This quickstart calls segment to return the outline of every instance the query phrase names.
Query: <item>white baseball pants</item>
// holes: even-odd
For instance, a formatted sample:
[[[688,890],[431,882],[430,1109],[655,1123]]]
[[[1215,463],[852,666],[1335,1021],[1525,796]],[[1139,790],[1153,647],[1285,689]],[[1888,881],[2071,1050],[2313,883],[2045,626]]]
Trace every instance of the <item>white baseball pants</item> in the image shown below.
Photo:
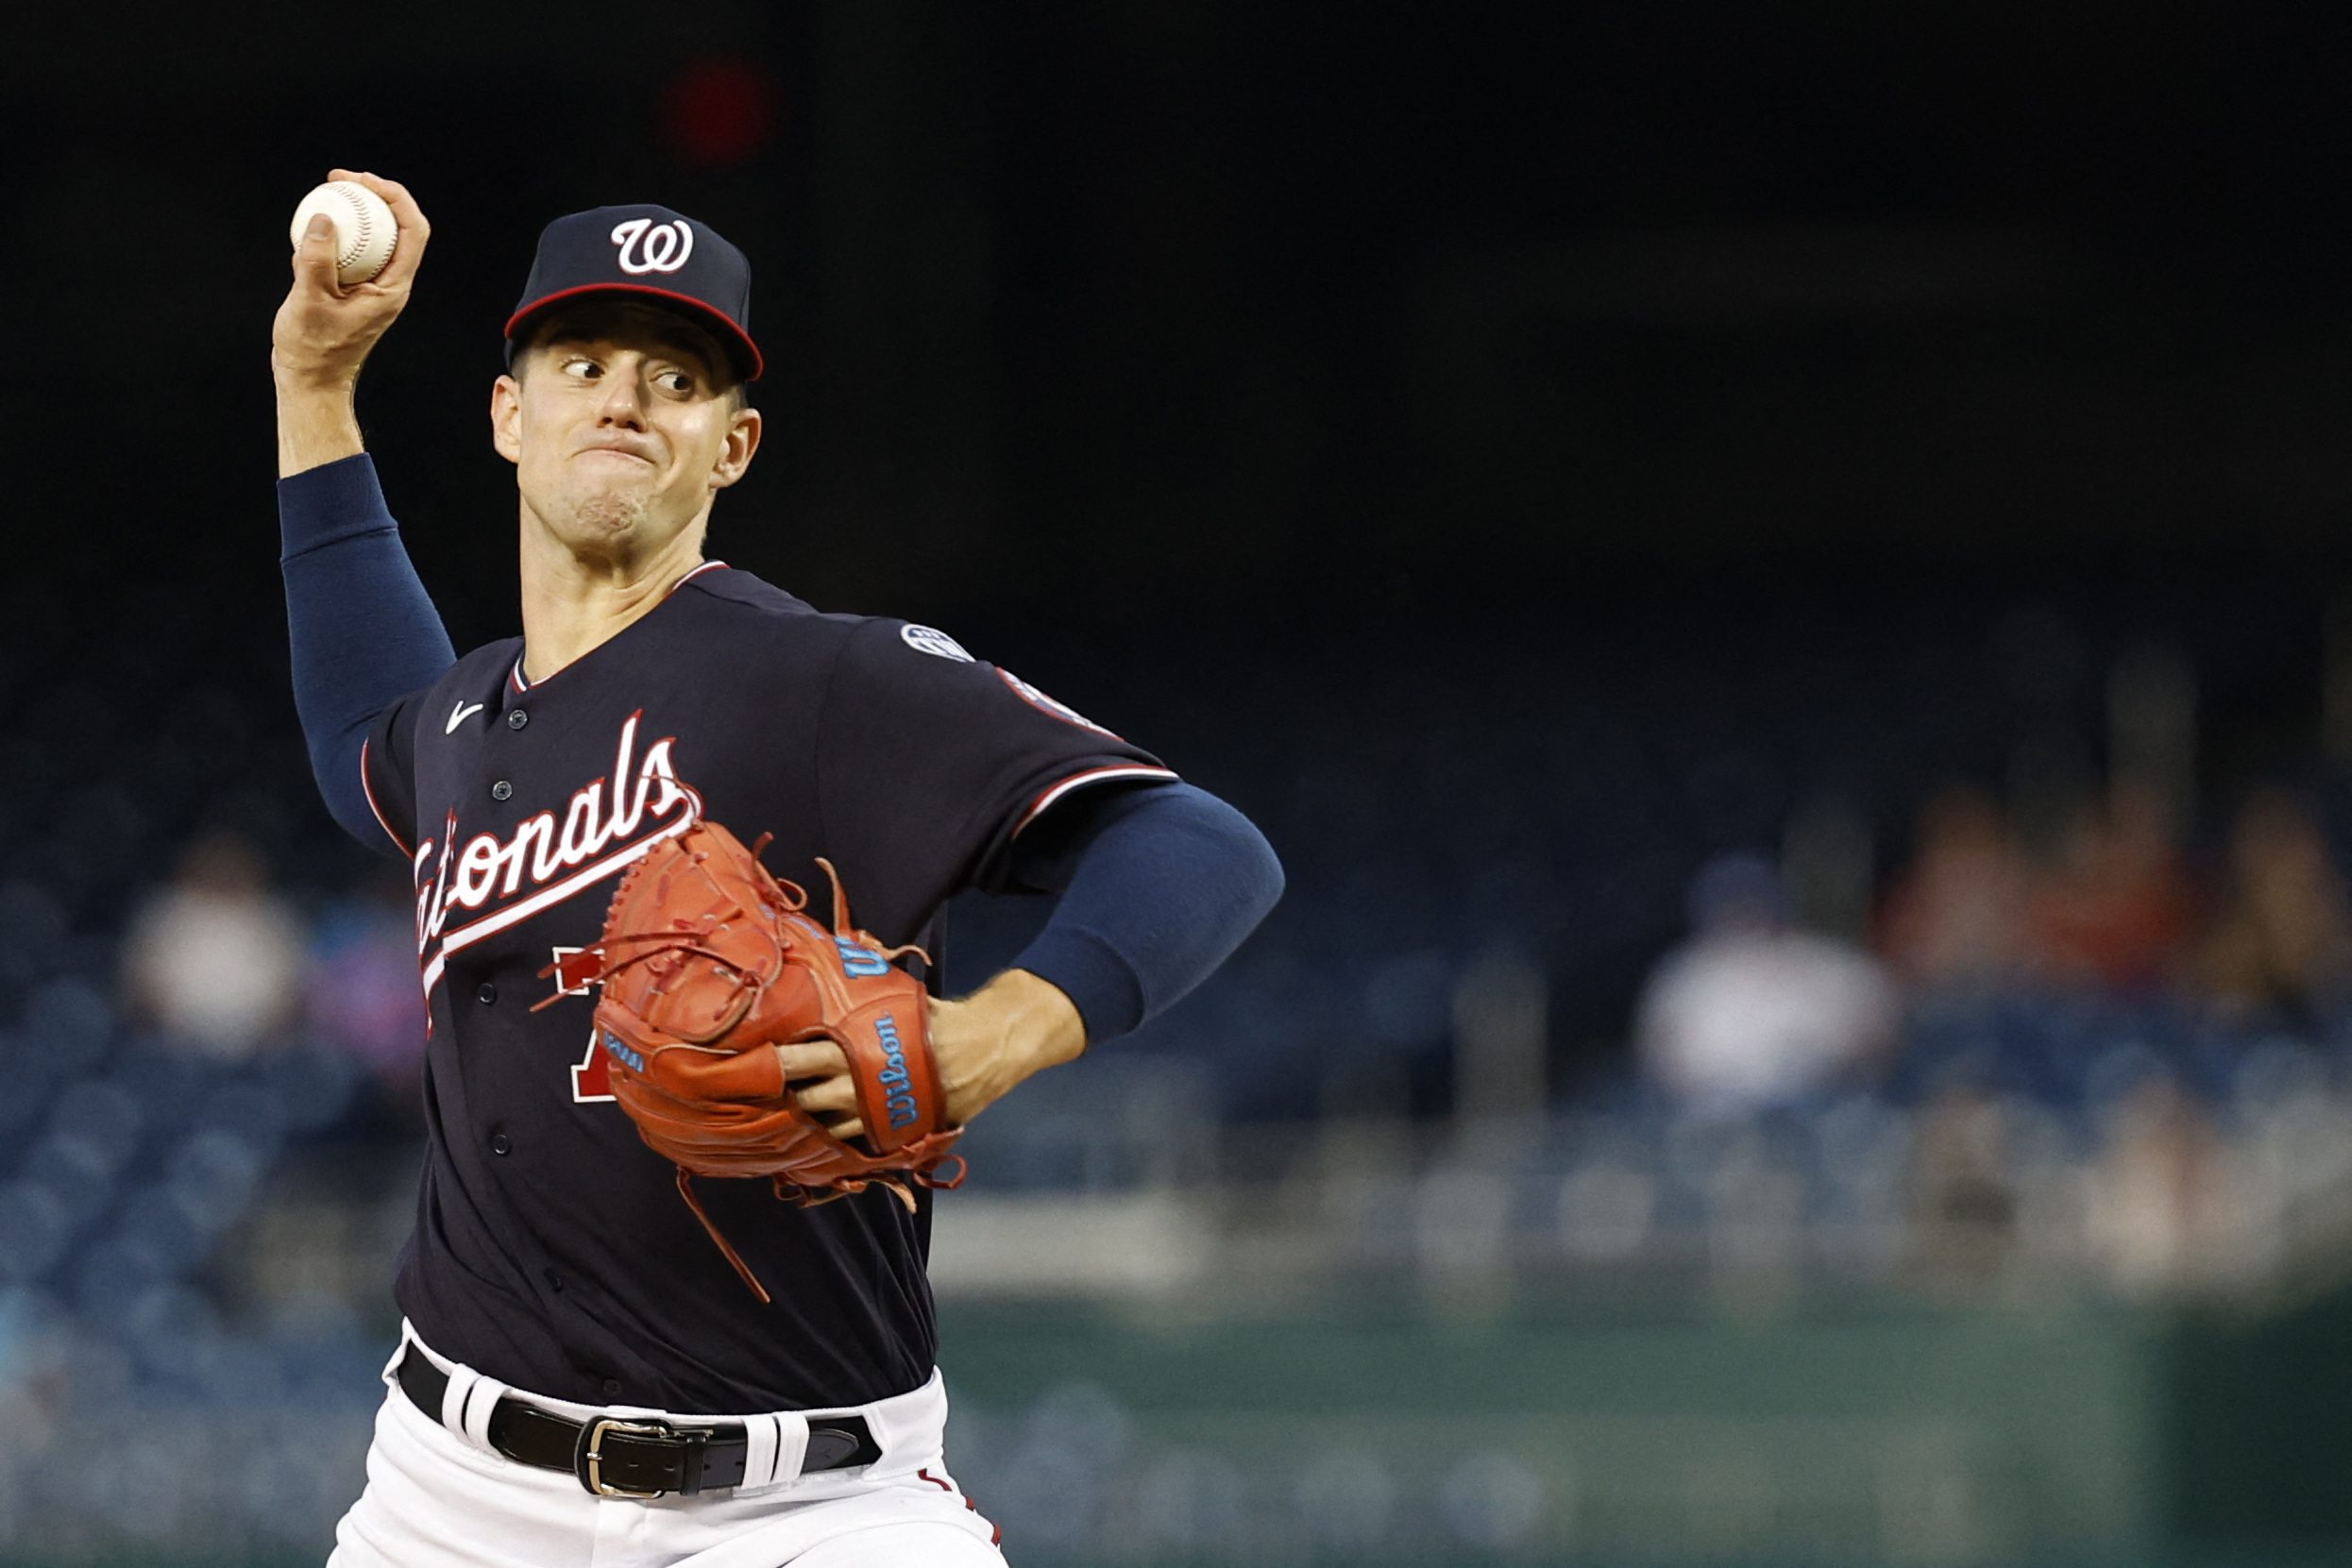
[[[947,1400],[940,1376],[908,1393],[857,1408],[883,1453],[872,1466],[744,1486],[690,1498],[670,1496],[649,1501],[596,1497],[569,1475],[512,1462],[479,1440],[427,1417],[392,1380],[391,1368],[368,1458],[366,1490],[339,1524],[329,1568],[1005,1568],[991,1525],[958,1490],[940,1459]],[[754,1441],[753,1472],[797,1469],[795,1417],[772,1421],[777,1439]],[[601,1412],[556,1400],[518,1395],[576,1421]],[[437,1366],[470,1386],[480,1376],[419,1345]],[[730,1417],[758,1434],[771,1417]],[[449,1402],[461,1411],[470,1403],[461,1392]]]

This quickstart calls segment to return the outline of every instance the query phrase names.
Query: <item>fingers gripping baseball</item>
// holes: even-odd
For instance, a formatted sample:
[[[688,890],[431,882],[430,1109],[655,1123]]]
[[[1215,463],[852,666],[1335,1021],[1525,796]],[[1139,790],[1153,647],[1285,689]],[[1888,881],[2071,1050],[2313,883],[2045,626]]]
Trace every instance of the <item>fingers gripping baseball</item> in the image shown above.
[[[345,388],[354,381],[368,353],[405,307],[431,229],[414,197],[400,184],[370,175],[339,169],[330,172],[330,179],[355,183],[377,194],[391,209],[398,230],[392,257],[373,279],[347,284],[338,283],[333,223],[323,216],[313,217],[294,252],[292,285],[273,326],[273,364],[281,384]]]

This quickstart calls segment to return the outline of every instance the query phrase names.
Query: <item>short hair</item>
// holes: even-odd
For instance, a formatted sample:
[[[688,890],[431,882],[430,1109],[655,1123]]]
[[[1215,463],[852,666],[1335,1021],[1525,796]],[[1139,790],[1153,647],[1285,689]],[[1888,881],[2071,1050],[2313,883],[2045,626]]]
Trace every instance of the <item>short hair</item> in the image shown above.
[[[605,296],[584,299],[550,310],[528,327],[522,339],[516,344],[512,368],[519,380],[529,358],[557,335],[595,336],[606,331],[615,320],[648,320],[655,322],[671,346],[688,350],[709,369],[715,390],[739,409],[748,405],[748,386],[718,337],[685,313],[623,297]]]

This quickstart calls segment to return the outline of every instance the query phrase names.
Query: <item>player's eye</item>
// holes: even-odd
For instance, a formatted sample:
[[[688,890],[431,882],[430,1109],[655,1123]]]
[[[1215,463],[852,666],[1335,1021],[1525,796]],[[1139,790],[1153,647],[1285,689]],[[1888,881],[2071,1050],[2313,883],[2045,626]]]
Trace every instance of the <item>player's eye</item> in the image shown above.
[[[656,386],[668,393],[677,396],[687,396],[693,391],[693,380],[687,373],[678,370],[667,370],[657,374],[654,379]]]
[[[593,361],[583,357],[575,357],[566,361],[562,366],[564,374],[582,379],[593,379],[601,376],[601,367]]]

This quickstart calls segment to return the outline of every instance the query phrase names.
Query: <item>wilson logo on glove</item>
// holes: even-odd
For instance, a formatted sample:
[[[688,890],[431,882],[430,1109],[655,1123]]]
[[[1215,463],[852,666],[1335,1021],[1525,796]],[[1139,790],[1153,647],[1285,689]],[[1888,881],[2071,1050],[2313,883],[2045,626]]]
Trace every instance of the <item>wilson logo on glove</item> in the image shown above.
[[[770,1296],[698,1201],[690,1177],[769,1177],[778,1198],[806,1206],[881,1185],[912,1209],[911,1185],[943,1189],[962,1182],[962,1158],[948,1153],[960,1132],[944,1124],[944,1096],[927,1038],[928,994],[922,983],[889,960],[920,949],[888,947],[851,926],[846,895],[830,861],[818,860],[835,885],[832,931],[806,915],[804,890],[771,876],[750,850],[721,826],[703,820],[651,846],[616,890],[600,943],[541,970],[560,986],[536,1011],[593,980],[602,984],[595,1017],[614,1095],[651,1148],[675,1164],[680,1194],[731,1265],[764,1303]],[[774,1046],[829,1038],[847,1059],[864,1135],[843,1141],[797,1104]],[[952,1160],[953,1180],[937,1174]]]
[[[886,1104],[892,1127],[910,1125],[919,1116],[919,1105],[909,1087],[911,1082],[906,1069],[903,1048],[891,1016],[886,1014],[876,1019],[875,1027],[887,1065],[876,1080],[887,1091]]]

